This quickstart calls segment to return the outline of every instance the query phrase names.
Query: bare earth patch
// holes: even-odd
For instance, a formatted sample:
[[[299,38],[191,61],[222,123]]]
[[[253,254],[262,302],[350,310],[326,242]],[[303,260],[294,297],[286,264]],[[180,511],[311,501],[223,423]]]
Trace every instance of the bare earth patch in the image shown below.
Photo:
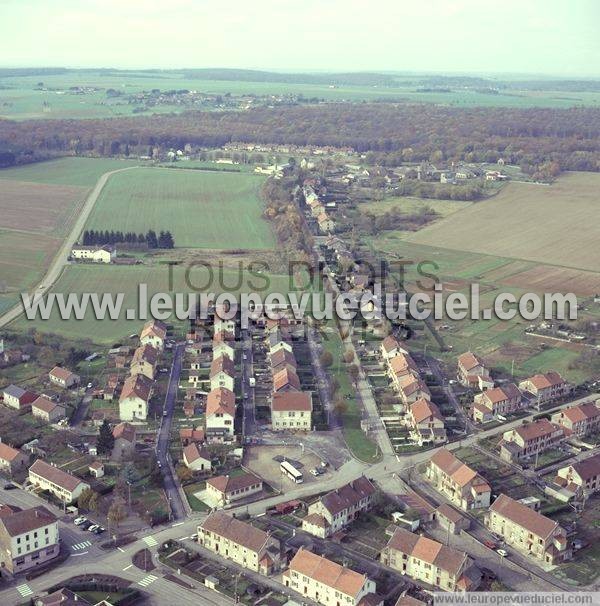
[[[76,213],[76,209],[83,203],[87,192],[87,188],[5,180],[0,180],[0,227],[7,229],[41,232],[46,234],[61,235],[65,233]]]

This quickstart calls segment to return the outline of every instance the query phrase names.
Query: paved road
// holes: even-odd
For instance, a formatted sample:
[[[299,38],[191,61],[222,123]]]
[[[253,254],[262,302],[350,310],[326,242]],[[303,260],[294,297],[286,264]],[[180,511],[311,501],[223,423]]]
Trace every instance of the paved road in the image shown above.
[[[156,451],[157,458],[163,474],[164,488],[170,503],[172,519],[185,519],[187,512],[179,488],[179,483],[175,477],[174,470],[169,453],[170,431],[176,402],[185,344],[181,343],[175,346],[172,366],[163,410],[167,412],[166,416],[162,416],[157,440]]]
[[[256,431],[255,402],[255,391],[254,387],[250,387],[250,383],[249,379],[254,376],[253,361],[253,343],[251,333],[249,329],[241,329],[242,359],[241,365],[242,371],[241,376],[243,403],[243,428],[242,437],[245,438],[254,435]]]
[[[49,291],[60,276],[64,267],[68,264],[68,260],[72,247],[78,240],[88,218],[102,190],[110,177],[116,173],[132,169],[137,167],[126,167],[126,168],[110,171],[102,175],[88,196],[76,220],[52,262],[44,277],[39,284],[35,286],[31,292],[36,296],[45,294]],[[19,303],[16,307],[12,308],[0,317],[0,328],[15,320],[23,313],[23,306]]]

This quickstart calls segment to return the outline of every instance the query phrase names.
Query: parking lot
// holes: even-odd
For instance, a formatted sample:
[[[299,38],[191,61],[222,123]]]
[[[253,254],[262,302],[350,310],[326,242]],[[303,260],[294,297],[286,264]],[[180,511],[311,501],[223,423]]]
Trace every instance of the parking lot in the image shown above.
[[[284,458],[292,462],[297,469],[302,472],[304,484],[313,483],[318,484],[322,478],[330,477],[329,471],[317,478],[310,474],[310,470],[320,465],[322,459],[313,452],[296,444],[269,445],[252,445],[247,448],[244,458],[245,466],[261,477],[274,488],[285,492],[297,486],[280,472],[280,461]]]

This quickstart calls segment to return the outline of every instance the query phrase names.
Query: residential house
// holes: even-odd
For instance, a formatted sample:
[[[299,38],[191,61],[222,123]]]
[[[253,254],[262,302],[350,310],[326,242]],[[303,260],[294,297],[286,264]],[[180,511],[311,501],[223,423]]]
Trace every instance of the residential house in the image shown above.
[[[382,341],[380,345],[380,350],[381,356],[384,360],[388,360],[400,354],[408,355],[408,351],[403,347],[400,342],[396,337],[392,335],[387,335]]]
[[[563,397],[570,393],[571,387],[568,382],[563,379],[560,374],[554,371],[550,371],[543,374],[537,374],[520,382],[519,387],[522,391],[527,391],[533,395],[536,400],[542,403]]]
[[[292,353],[292,345],[288,341],[282,334],[281,330],[278,327],[278,329],[269,333],[267,339],[267,345],[269,349],[269,355],[271,356],[275,354],[278,350],[283,349],[287,350],[288,352]]]
[[[431,400],[431,394],[426,384],[421,378],[409,374],[398,379],[398,392],[404,404],[407,405],[415,402],[420,399]]]
[[[269,533],[225,513],[217,511],[210,514],[198,527],[198,543],[210,551],[230,560],[243,567],[265,575],[271,574],[280,570],[282,563],[280,542]]]
[[[56,366],[49,373],[49,378],[52,383],[62,388],[69,388],[76,385],[80,383],[80,376],[67,369],[62,367]]]
[[[188,444],[193,443],[200,444],[204,442],[205,438],[205,433],[203,429],[199,428],[183,428],[179,430],[179,436],[183,446],[187,446]]]
[[[549,568],[571,557],[571,550],[566,532],[558,523],[502,493],[494,502],[486,513],[484,519],[484,523],[491,532],[500,536],[504,539],[507,545],[536,560],[544,567]]]
[[[0,565],[11,574],[21,573],[46,563],[58,556],[60,551],[58,523],[56,516],[43,506],[38,506],[30,509],[14,512],[9,515],[0,517]]]
[[[463,386],[472,388],[474,389],[478,387],[480,377],[484,378],[488,382],[490,378],[490,374],[483,361],[475,354],[471,352],[466,352],[458,357],[458,372],[457,377],[459,381]]]
[[[557,492],[563,492],[566,497],[560,500],[568,500],[590,495],[600,491],[600,453],[563,467],[558,470],[557,475],[554,480],[554,484],[559,487]],[[553,495],[560,499],[561,497],[557,495]]]
[[[286,349],[282,348],[270,355],[271,370],[273,375],[274,375],[281,370],[288,368],[296,372],[297,364],[294,354]]]
[[[142,375],[151,380],[155,380],[156,368],[159,352],[156,348],[151,345],[148,344],[142,345],[135,350],[130,367],[130,375]]]
[[[144,326],[140,335],[140,343],[143,345],[150,345],[160,351],[164,351],[165,342],[167,334],[167,325],[158,320],[149,320]]]
[[[440,411],[436,404],[424,398],[420,398],[410,405],[405,418],[410,429],[413,438],[419,445],[430,444],[440,444],[446,442],[447,438],[444,421]]]
[[[301,387],[300,381],[298,376],[294,370],[289,368],[284,368],[277,372],[273,377],[273,392],[279,392],[300,391]]]
[[[234,423],[236,411],[235,394],[231,390],[224,387],[217,387],[208,393],[206,405],[206,437],[212,439],[232,439],[234,435]]]
[[[398,526],[381,555],[381,562],[404,575],[442,590],[450,592],[460,592],[476,590],[482,577],[479,571],[475,566],[472,559],[464,552],[445,545],[421,535],[414,534]]]
[[[263,483],[261,479],[249,473],[245,472],[234,476],[226,475],[216,476],[211,478],[206,481],[206,488],[207,492],[211,497],[222,505],[228,504],[234,501],[246,498],[261,492],[263,487]]]
[[[15,385],[10,385],[3,389],[3,401],[5,405],[18,410],[28,410],[31,406],[32,402],[37,399],[38,395],[35,393]]]
[[[212,361],[209,374],[210,384],[211,390],[223,387],[233,392],[235,383],[235,366],[233,360],[225,355],[222,355]]]
[[[326,234],[333,232],[335,229],[335,222],[326,212],[322,212],[317,218],[317,221],[320,232]]]
[[[564,429],[558,425],[552,423],[546,419],[544,418],[525,424],[505,432],[500,443],[500,457],[507,461],[512,462],[538,455],[543,452],[559,444],[565,437]]]
[[[441,529],[453,534],[460,534],[461,531],[466,530],[470,527],[470,520],[461,514],[452,506],[446,503],[442,503],[435,511],[435,519]]]
[[[596,432],[600,429],[600,408],[592,402],[585,402],[580,404],[566,408],[558,412],[554,413],[551,417],[552,422],[563,427],[567,436],[571,436],[582,437],[588,434]]]
[[[227,357],[233,360],[235,356],[235,350],[233,346],[227,340],[223,339],[216,339],[217,335],[220,336],[224,335],[226,333],[217,333],[212,343],[212,354],[213,360],[223,356]]]
[[[388,375],[392,383],[396,390],[400,390],[406,376],[415,379],[419,379],[419,373],[418,368],[412,357],[407,354],[400,354],[388,359],[387,369]]]
[[[72,259],[89,261],[99,263],[104,263],[109,264],[116,258],[116,251],[115,247],[110,245],[92,246],[74,245],[71,250],[71,257]]]
[[[40,396],[32,402],[31,408],[31,412],[34,417],[42,419],[47,423],[55,423],[64,418],[65,418],[66,410],[64,406],[51,400],[44,396]]]
[[[271,429],[277,430],[310,431],[312,427],[312,395],[310,392],[296,391],[280,391],[273,394],[271,405]]]
[[[135,452],[136,435],[136,430],[134,426],[126,422],[121,422],[114,427],[112,431],[115,440],[112,452],[112,458],[115,460],[123,460],[124,458],[128,458]]]
[[[405,593],[399,597],[394,606],[427,606],[427,602],[417,599]]]
[[[100,461],[93,461],[88,468],[90,475],[95,478],[99,478],[105,476],[104,464]]]
[[[29,469],[28,479],[31,484],[51,493],[61,501],[67,504],[76,500],[83,491],[90,488],[89,484],[77,477],[54,466],[47,463],[41,459],[37,459]]]
[[[302,525],[303,530],[321,538],[329,537],[350,524],[362,513],[367,511],[372,507],[377,489],[365,476],[361,477],[321,497],[308,507],[308,515],[303,518]]]
[[[198,447],[196,443],[193,442],[184,447],[183,452],[183,463],[190,469],[197,472],[210,472],[212,469],[212,463],[210,453],[204,449]]]
[[[147,419],[149,401],[152,391],[153,382],[143,375],[134,375],[127,378],[124,383],[119,400],[119,417],[122,421],[143,420]]]
[[[0,471],[10,475],[13,475],[18,472],[26,469],[29,463],[29,456],[21,451],[10,446],[6,443],[0,442]]]
[[[433,454],[427,466],[425,475],[438,491],[445,496],[454,504],[465,511],[481,508],[486,508],[490,506],[491,489],[486,480],[474,470],[462,462],[452,453],[443,447]]]
[[[368,577],[311,552],[301,547],[296,553],[290,562],[289,567],[283,574],[283,581],[286,586],[299,594],[324,606],[368,606],[366,605],[379,606],[384,602],[381,598],[376,598],[372,601],[367,602],[368,596],[376,596],[376,583]]]
[[[472,411],[472,417],[475,421],[480,423],[495,419],[499,416],[509,415],[521,409],[523,402],[522,394],[518,387],[513,383],[507,383],[500,386],[489,389],[475,396]]]

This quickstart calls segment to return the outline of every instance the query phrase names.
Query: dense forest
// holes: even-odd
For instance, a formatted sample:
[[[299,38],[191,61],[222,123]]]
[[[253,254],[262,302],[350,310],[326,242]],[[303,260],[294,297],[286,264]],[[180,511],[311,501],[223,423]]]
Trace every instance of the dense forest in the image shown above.
[[[16,161],[25,154],[64,153],[107,155],[147,154],[154,147],[182,149],[186,142],[196,146],[217,147],[233,142],[247,143],[351,147],[359,152],[374,151],[399,154],[399,159],[406,161],[432,160],[436,161],[459,160],[478,162],[492,162],[502,157],[513,163],[536,165],[550,161],[558,163],[561,169],[599,171],[600,167],[600,109],[588,108],[557,109],[477,108],[464,109],[420,104],[389,104],[379,103],[337,104],[280,108],[259,108],[247,111],[205,112],[106,119],[72,120],[0,121],[0,151],[16,152]]]

